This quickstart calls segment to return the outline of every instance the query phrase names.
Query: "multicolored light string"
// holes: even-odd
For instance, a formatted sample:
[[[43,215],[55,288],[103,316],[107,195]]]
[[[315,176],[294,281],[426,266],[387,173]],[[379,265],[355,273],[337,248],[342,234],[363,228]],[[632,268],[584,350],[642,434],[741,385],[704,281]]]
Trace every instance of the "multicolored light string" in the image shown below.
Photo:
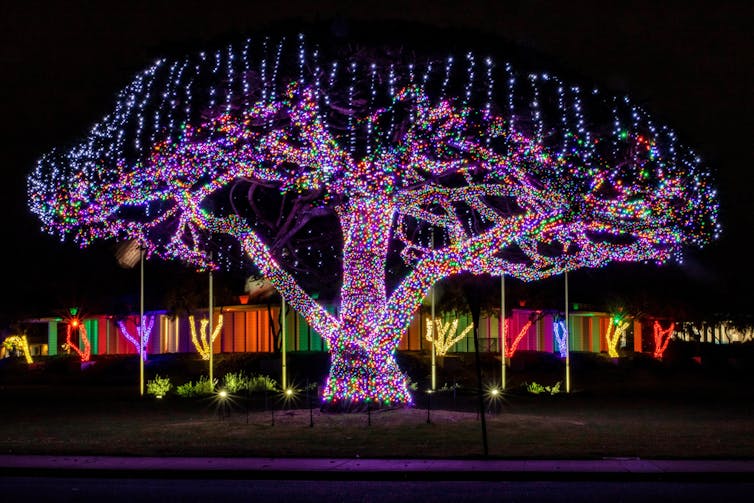
[[[510,65],[485,58],[485,71],[478,71],[474,54],[467,54],[465,69],[450,57],[442,61],[426,58],[408,62],[398,56],[371,60],[366,51],[330,58],[326,50],[302,37],[245,41],[240,56],[233,47],[176,61],[158,60],[122,91],[113,109],[78,146],[44,155],[29,179],[29,203],[49,233],[71,236],[83,246],[102,238],[133,239],[145,244],[148,255],[179,260],[203,268],[226,267],[244,255],[327,342],[331,352],[331,373],[322,395],[325,402],[344,408],[412,403],[394,356],[399,341],[429,288],[439,279],[459,273],[510,275],[529,282],[583,267],[600,267],[615,261],[664,261],[681,258],[684,245],[702,246],[719,235],[717,194],[698,155],[680,144],[670,129],[656,126],[644,111],[630,102],[583,91],[548,74],[520,73]],[[301,281],[300,265],[307,260],[314,267],[342,270],[338,314],[327,313]],[[257,207],[272,200],[256,201],[259,193],[275,193],[283,200],[277,229],[266,228]],[[341,229],[342,250],[322,223],[326,217]],[[592,124],[592,117],[611,117],[612,124]],[[498,96],[508,99],[503,105],[492,101]]]

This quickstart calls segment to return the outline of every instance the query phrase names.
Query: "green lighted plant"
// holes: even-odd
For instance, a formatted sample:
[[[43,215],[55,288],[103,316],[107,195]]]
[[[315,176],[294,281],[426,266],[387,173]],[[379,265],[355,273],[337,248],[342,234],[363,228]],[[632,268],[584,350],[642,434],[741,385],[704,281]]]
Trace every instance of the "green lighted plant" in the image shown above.
[[[538,383],[534,382],[526,384],[526,388],[529,393],[537,395],[541,394],[545,394],[553,395],[557,394],[561,392],[561,381],[558,381],[555,385],[549,386],[544,386]]]
[[[249,378],[242,372],[229,372],[224,375],[222,382],[222,388],[224,389],[229,393],[233,394],[237,393],[242,390],[248,388]]]
[[[217,381],[215,378],[211,382],[207,376],[201,376],[196,383],[190,381],[176,388],[176,394],[181,397],[188,398],[211,395],[214,391]]]
[[[154,379],[147,382],[147,393],[157,398],[163,398],[172,388],[172,384],[169,377],[161,377],[157,374]]]
[[[247,386],[249,391],[251,392],[270,391],[274,391],[278,389],[278,385],[277,381],[266,375],[258,375],[249,377]]]

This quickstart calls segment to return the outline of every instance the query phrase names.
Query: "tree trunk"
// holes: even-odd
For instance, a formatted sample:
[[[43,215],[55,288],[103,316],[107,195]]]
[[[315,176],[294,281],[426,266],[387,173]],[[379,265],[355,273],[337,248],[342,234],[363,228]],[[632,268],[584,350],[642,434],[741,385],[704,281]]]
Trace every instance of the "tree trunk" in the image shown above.
[[[341,295],[340,328],[330,349],[331,357],[331,368],[323,394],[323,410],[357,411],[369,408],[392,407],[410,405],[412,401],[406,385],[406,381],[395,360],[394,353],[398,342],[379,337],[385,331],[384,322],[386,309],[385,266],[393,208],[386,198],[353,199],[339,210],[344,239],[343,284]]]
[[[330,372],[323,393],[323,410],[343,412],[357,412],[371,409],[400,407],[412,404],[412,399],[407,389],[405,377],[399,368],[392,351],[376,351],[354,344],[344,343],[335,347],[330,348],[331,356]]]

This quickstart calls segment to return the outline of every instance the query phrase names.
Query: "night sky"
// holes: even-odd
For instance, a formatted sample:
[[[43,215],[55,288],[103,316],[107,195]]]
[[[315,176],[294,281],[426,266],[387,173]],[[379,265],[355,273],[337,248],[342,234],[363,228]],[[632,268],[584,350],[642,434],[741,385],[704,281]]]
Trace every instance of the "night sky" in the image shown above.
[[[105,298],[116,297],[132,302],[138,290],[138,271],[119,269],[113,257],[113,245],[108,243],[83,251],[45,236],[25,205],[26,178],[37,158],[54,146],[63,146],[80,137],[111,108],[116,93],[141,69],[165,54],[180,55],[222,40],[263,32],[266,23],[328,22],[338,15],[339,26],[348,26],[348,20],[401,20],[492,35],[506,39],[558,66],[605,90],[630,95],[660,121],[674,128],[683,142],[694,147],[716,172],[721,198],[722,239],[701,251],[691,251],[683,266],[670,265],[661,270],[653,266],[610,267],[600,271],[583,271],[573,275],[574,299],[645,290],[666,295],[668,303],[690,299],[710,310],[754,314],[754,272],[751,268],[754,220],[754,170],[752,114],[752,85],[754,8],[750,2],[638,1],[612,3],[608,7],[599,2],[558,2],[434,1],[429,3],[384,1],[349,2],[255,2],[121,2],[105,6],[105,2],[3,2],[0,11],[0,75],[2,120],[2,180],[3,258],[6,281],[0,300],[0,324],[29,316],[44,316],[72,304],[106,306]],[[158,299],[166,281],[173,281],[179,268],[150,263],[147,288],[150,299]],[[227,278],[226,288],[240,294],[241,278]]]

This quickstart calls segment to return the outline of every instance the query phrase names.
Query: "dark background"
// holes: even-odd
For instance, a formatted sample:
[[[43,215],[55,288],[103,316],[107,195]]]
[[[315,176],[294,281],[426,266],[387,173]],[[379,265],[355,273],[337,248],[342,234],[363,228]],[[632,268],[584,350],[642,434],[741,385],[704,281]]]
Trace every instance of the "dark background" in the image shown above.
[[[115,305],[137,308],[138,270],[119,269],[113,257],[113,245],[105,243],[84,251],[44,236],[26,206],[26,177],[38,157],[54,146],[66,144],[81,136],[111,108],[116,93],[138,71],[167,52],[191,51],[206,44],[261,31],[269,24],[333,23],[340,29],[361,21],[397,20],[494,36],[511,42],[555,65],[608,91],[630,95],[698,151],[718,176],[723,237],[703,250],[692,250],[683,264],[658,267],[649,265],[613,266],[597,271],[582,271],[572,274],[572,300],[608,304],[626,298],[671,313],[684,306],[685,312],[754,313],[754,272],[751,268],[753,215],[752,82],[754,8],[750,2],[634,0],[630,2],[460,1],[405,2],[384,0],[351,2],[141,2],[3,2],[0,11],[0,109],[3,114],[0,201],[3,286],[0,298],[0,324],[20,318],[53,314],[54,310],[77,304],[89,310],[110,309]],[[147,308],[157,308],[168,291],[183,283],[205,284],[199,276],[180,267],[154,263],[147,265]],[[561,288],[562,278],[526,286],[511,284],[515,295],[523,297]],[[220,277],[225,293],[241,293],[243,278]]]

